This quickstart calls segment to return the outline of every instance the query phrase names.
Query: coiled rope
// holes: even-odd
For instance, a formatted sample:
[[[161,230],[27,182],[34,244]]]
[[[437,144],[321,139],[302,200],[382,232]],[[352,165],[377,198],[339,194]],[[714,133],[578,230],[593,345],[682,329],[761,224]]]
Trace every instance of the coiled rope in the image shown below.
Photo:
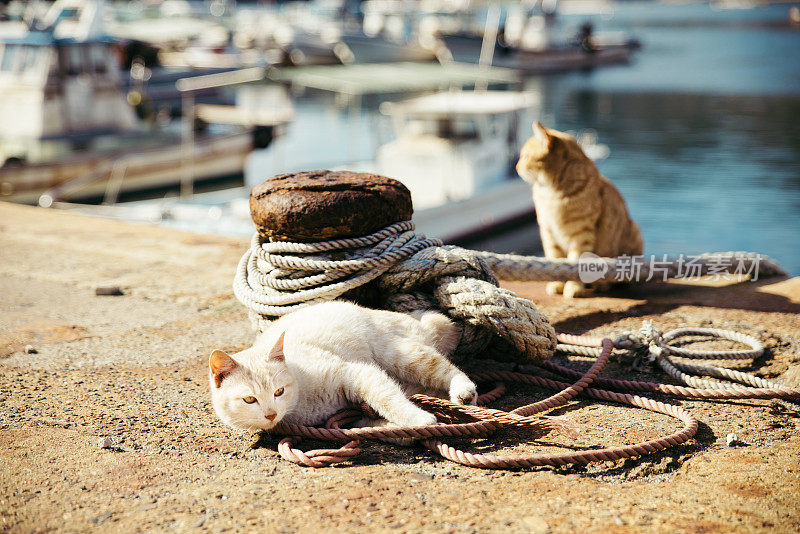
[[[538,361],[551,357],[556,345],[555,332],[545,316],[539,312],[533,303],[499,287],[497,279],[482,259],[473,251],[451,246],[442,246],[441,241],[416,234],[412,221],[396,223],[366,237],[311,243],[269,242],[256,234],[249,249],[239,261],[233,287],[235,295],[249,310],[257,330],[262,331],[275,318],[312,304],[334,299],[375,280],[381,308],[403,312],[418,310],[438,309],[449,315],[461,328],[462,336],[454,357],[458,361],[483,351],[495,336],[501,338],[528,360]]]
[[[475,354],[486,348],[495,336],[504,340],[529,362],[541,362],[540,367],[567,379],[578,379],[572,385],[529,373],[491,372],[473,376],[476,381],[514,381],[561,391],[547,399],[506,412],[480,407],[467,407],[420,395],[411,397],[442,420],[472,419],[422,427],[341,428],[361,417],[361,412],[350,410],[332,416],[325,428],[278,423],[273,432],[288,435],[279,444],[279,453],[286,459],[305,466],[320,467],[352,459],[360,451],[358,439],[421,440],[425,446],[454,461],[475,467],[514,468],[614,460],[653,452],[685,442],[695,434],[698,422],[682,408],[624,392],[644,391],[665,393],[685,398],[722,399],[800,397],[800,389],[784,387],[749,374],[722,368],[674,362],[669,355],[691,358],[753,358],[763,353],[763,345],[752,336],[716,329],[681,329],[662,334],[647,323],[639,332],[628,332],[612,340],[566,335],[558,335],[531,302],[499,287],[495,274],[507,280],[580,280],[580,262],[478,252],[451,246],[415,233],[412,221],[402,221],[367,236],[313,243],[271,242],[256,235],[238,265],[233,287],[236,297],[249,309],[256,328],[262,331],[275,318],[315,303],[332,300],[374,281],[381,299],[380,307],[400,312],[436,308],[448,314],[463,330],[455,359]],[[560,406],[579,394],[634,406],[676,417],[684,423],[683,429],[667,436],[638,444],[596,450],[553,454],[506,456],[466,453],[442,442],[439,437],[481,437],[507,426],[570,432],[570,426],[557,418],[537,416],[543,411]],[[631,351],[657,364],[675,379],[691,387],[657,383],[596,379],[615,349]],[[784,273],[776,264],[761,254],[731,252],[701,255],[694,260],[693,275],[750,272],[757,266],[762,276]],[[669,344],[687,335],[711,336],[747,344],[751,349],[740,351],[696,351]],[[544,360],[555,351],[598,358],[586,374]],[[302,437],[347,442],[343,447],[302,452],[295,447]],[[682,275],[682,259],[659,262],[659,275]],[[599,258],[608,267],[601,279],[612,279],[622,258]],[[483,403],[497,399],[505,389],[502,383],[478,400]],[[654,266],[642,263],[637,268],[636,279],[646,278]],[[689,373],[739,382],[728,384],[695,378]],[[609,389],[587,388],[592,383]]]

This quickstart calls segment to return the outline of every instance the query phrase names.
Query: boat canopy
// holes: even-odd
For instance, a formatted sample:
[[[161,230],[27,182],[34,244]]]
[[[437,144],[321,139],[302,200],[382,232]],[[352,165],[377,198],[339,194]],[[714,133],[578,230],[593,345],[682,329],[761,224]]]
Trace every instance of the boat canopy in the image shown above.
[[[443,92],[419,97],[399,102],[387,102],[381,105],[380,111],[387,115],[398,115],[410,117],[429,118],[442,118],[455,116],[478,115],[491,115],[504,114],[530,108],[540,103],[538,93],[526,92],[502,91],[466,91],[464,92]]]

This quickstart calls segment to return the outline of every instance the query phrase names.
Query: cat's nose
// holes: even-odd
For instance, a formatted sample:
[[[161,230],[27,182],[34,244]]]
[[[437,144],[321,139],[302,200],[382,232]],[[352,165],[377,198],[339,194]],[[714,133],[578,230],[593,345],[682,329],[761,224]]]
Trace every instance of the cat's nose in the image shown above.
[[[270,414],[265,414],[265,418],[270,421],[274,421],[274,420],[277,415],[276,413],[268,413]]]

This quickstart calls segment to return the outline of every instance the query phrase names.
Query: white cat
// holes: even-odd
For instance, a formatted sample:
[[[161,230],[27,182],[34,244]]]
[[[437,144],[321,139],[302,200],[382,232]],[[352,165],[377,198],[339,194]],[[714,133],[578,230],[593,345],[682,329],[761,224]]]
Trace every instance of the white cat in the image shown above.
[[[477,397],[476,385],[448,360],[458,341],[458,330],[449,319],[437,312],[421,312],[411,315],[364,308],[352,303],[338,301],[319,304],[289,314],[274,322],[257,339],[253,346],[233,355],[215,349],[209,360],[212,403],[221,421],[232,427],[252,431],[273,428],[279,421],[307,425],[321,424],[331,415],[349,404],[365,402],[390,423],[403,426],[416,426],[436,424],[435,416],[417,407],[406,397],[419,392],[445,394],[451,401],[462,404],[475,404]]]

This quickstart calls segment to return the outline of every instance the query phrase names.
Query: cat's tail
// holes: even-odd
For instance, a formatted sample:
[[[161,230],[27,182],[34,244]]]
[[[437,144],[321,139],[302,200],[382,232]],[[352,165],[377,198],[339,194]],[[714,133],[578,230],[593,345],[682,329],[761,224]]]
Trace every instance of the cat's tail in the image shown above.
[[[441,353],[447,356],[451,355],[457,346],[460,339],[460,332],[454,323],[444,315],[435,311],[429,310],[416,312],[412,314],[418,320],[430,344]]]

